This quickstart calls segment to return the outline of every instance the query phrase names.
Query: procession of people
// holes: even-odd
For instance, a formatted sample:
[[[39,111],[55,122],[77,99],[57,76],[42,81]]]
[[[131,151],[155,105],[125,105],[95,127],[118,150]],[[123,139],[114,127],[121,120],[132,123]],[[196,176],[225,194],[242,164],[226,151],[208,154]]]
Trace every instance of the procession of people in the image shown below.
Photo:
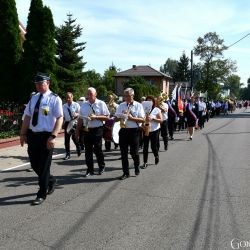
[[[189,99],[181,100],[175,100],[171,94],[162,93],[157,96],[148,96],[141,98],[140,102],[136,101],[134,89],[130,88],[125,88],[122,102],[117,103],[117,97],[114,93],[109,95],[106,102],[97,98],[98,94],[95,88],[91,87],[87,89],[86,97],[79,98],[78,102],[73,101],[73,92],[66,92],[64,105],[60,97],[50,91],[50,76],[39,72],[35,77],[34,82],[38,93],[32,94],[24,112],[24,117],[20,135],[20,145],[28,144],[28,153],[32,168],[37,175],[39,188],[36,198],[32,201],[32,205],[39,205],[45,201],[47,195],[52,194],[55,189],[56,180],[51,173],[50,169],[53,151],[58,133],[63,127],[64,131],[65,155],[64,160],[69,160],[71,155],[70,144],[70,138],[75,145],[78,157],[85,153],[86,170],[84,177],[88,178],[95,175],[94,160],[95,155],[98,167],[98,175],[105,174],[105,155],[103,151],[103,144],[106,152],[111,151],[114,142],[114,150],[120,150],[121,158],[121,181],[131,176],[129,165],[129,153],[132,157],[135,176],[140,175],[140,169],[146,169],[148,165],[149,144],[154,156],[154,164],[158,165],[160,161],[160,138],[162,138],[164,149],[161,153],[168,150],[168,140],[174,140],[174,134],[178,131],[187,129],[187,140],[193,140],[195,130],[204,128],[205,124],[210,118],[221,113],[228,114],[231,104],[230,100],[224,103],[204,100],[198,96],[191,95]],[[140,158],[140,147],[142,151],[142,162]],[[247,107],[246,102],[243,107]]]

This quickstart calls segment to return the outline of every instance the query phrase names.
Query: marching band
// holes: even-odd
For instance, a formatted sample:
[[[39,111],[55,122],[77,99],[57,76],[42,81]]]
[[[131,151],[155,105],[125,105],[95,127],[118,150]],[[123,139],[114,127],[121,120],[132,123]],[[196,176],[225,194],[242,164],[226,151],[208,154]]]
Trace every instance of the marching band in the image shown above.
[[[145,169],[148,165],[149,143],[151,144],[151,149],[155,159],[155,165],[159,164],[160,134],[163,141],[165,151],[168,150],[168,140],[174,140],[174,134],[178,123],[179,130],[186,128],[189,135],[189,140],[192,140],[195,129],[202,129],[210,116],[219,115],[222,104],[219,102],[207,102],[195,96],[191,96],[190,100],[175,100],[171,94],[168,99],[167,93],[163,93],[155,97],[151,96],[143,97],[140,103],[134,99],[135,94],[133,88],[126,88],[124,91],[123,102],[116,103],[117,96],[114,93],[109,95],[106,103],[98,99],[96,89],[92,87],[88,87],[86,98],[82,97],[76,102],[73,101],[73,95],[70,91],[66,93],[66,103],[60,106],[61,99],[56,95],[49,91],[49,86],[50,78],[45,75],[38,75],[35,80],[36,86],[40,93],[34,95],[25,110],[25,117],[21,132],[21,145],[27,142],[29,146],[29,154],[31,161],[31,166],[38,175],[40,188],[37,194],[37,198],[33,201],[32,205],[40,205],[45,199],[47,194],[51,194],[54,190],[54,185],[56,181],[50,173],[50,166],[52,151],[54,144],[54,140],[58,132],[59,124],[62,124],[62,115],[63,117],[63,123],[66,155],[64,160],[70,159],[70,137],[76,146],[78,157],[85,149],[85,158],[87,169],[84,177],[89,177],[94,175],[94,163],[93,154],[95,154],[99,170],[97,174],[102,175],[105,171],[105,156],[102,149],[104,143],[106,151],[111,151],[111,143],[113,142],[115,146],[115,150],[119,148],[121,156],[121,168],[123,173],[119,179],[123,180],[130,177],[129,159],[128,154],[130,154],[133,160],[134,172],[137,177],[140,173],[140,169]],[[40,165],[34,157],[41,149],[35,138],[40,140],[40,136],[47,143],[50,151],[46,152],[48,163]],[[43,106],[40,107],[42,93],[45,97],[48,92],[52,99],[58,100],[57,108],[54,112],[52,105],[44,101]],[[232,104],[229,100],[227,104],[223,104],[224,115],[232,109]],[[140,164],[140,148],[142,148],[143,160],[142,166]],[[53,124],[44,131],[43,126],[50,123]],[[51,109],[55,114],[50,118]],[[35,144],[30,146],[34,138]],[[41,119],[37,118],[40,113]],[[57,118],[60,122],[55,123]],[[45,171],[46,175],[40,171]]]

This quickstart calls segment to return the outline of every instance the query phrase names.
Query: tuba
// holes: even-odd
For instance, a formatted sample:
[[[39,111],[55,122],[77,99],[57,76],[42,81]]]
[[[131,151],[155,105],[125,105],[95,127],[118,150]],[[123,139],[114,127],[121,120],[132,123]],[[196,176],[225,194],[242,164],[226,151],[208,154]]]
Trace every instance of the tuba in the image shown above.
[[[167,93],[161,93],[161,94],[158,98],[158,105],[157,105],[161,110],[164,109],[163,104],[162,105],[163,101],[166,101],[168,96]]]
[[[119,98],[113,93],[109,95],[109,102],[108,100],[107,106],[111,114],[114,114],[116,110],[117,104],[115,103],[115,99]]]

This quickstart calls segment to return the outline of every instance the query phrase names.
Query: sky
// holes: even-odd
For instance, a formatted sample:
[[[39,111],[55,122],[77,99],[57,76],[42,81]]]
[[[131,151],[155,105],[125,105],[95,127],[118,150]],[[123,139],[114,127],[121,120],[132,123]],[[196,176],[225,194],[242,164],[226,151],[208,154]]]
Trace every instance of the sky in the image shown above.
[[[250,0],[244,0],[168,0],[69,0],[43,0],[44,5],[50,7],[53,15],[55,26],[63,25],[65,20],[67,20],[67,14],[72,14],[77,23],[83,28],[79,41],[86,42],[86,47],[83,53],[83,60],[87,63],[83,71],[94,70],[102,75],[107,68],[113,64],[120,70],[126,70],[132,67],[132,65],[149,65],[157,70],[165,63],[168,58],[179,60],[184,50],[189,59],[191,56],[191,51],[197,44],[198,37],[202,37],[209,32],[216,32],[222,40],[224,38],[224,44],[228,46],[239,40],[250,32]],[[247,81],[250,76],[250,35],[245,38],[224,52],[224,58],[230,59],[237,62],[237,72],[235,73],[241,77],[241,81],[246,87]],[[30,4],[30,0],[16,0],[16,5],[19,19],[26,27]],[[199,58],[194,56],[194,62],[198,62]]]

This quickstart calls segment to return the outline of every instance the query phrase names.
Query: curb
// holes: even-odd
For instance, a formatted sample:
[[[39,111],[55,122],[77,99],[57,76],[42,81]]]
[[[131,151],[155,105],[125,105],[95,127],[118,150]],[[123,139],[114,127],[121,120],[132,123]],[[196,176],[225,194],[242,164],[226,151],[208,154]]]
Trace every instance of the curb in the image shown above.
[[[18,145],[20,144],[20,137],[18,136],[14,137],[4,139],[0,139],[0,149],[6,148]],[[64,131],[62,130],[63,131],[59,132],[58,137],[62,137],[64,135]]]

